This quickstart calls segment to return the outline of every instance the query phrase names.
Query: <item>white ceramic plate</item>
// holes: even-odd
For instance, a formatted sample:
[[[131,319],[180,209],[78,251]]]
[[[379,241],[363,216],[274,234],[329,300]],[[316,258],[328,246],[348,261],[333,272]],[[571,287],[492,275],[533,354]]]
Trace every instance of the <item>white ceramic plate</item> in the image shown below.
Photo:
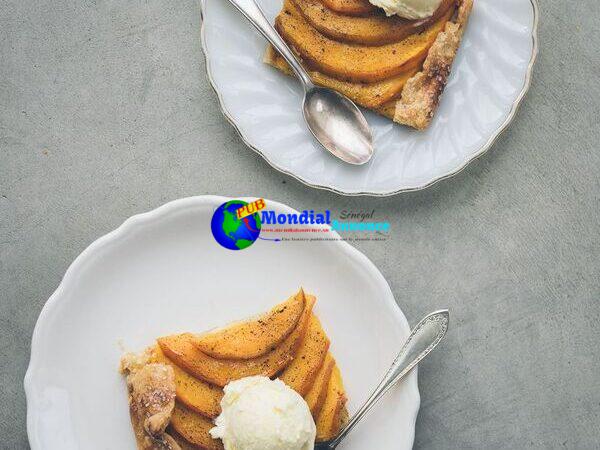
[[[139,351],[151,344],[156,337],[177,332],[206,330],[268,309],[294,292],[301,286],[318,297],[316,310],[332,340],[332,350],[342,370],[350,399],[349,412],[355,411],[387,370],[409,333],[409,327],[382,275],[368,259],[348,244],[340,242],[299,242],[279,243],[259,241],[246,250],[235,252],[221,248],[212,237],[210,226],[213,210],[228,199],[220,197],[196,197],[175,201],[153,211],[127,220],[120,228],[95,242],[78,257],[68,270],[61,284],[43,308],[33,335],[30,364],[25,380],[28,409],[28,433],[32,450],[135,450],[135,443],[129,422],[125,382],[117,371],[123,350]],[[383,450],[407,450],[412,448],[415,421],[420,402],[416,372],[391,392],[341,447],[347,450],[377,448]],[[294,212],[289,207],[267,200],[267,208],[280,212]]]
[[[266,42],[226,0],[202,0],[204,21],[202,36],[209,77],[219,97],[224,114],[236,128],[246,144],[261,155],[276,169],[294,177],[308,185],[348,195],[387,195],[424,188],[463,169],[471,161],[485,152],[501,132],[508,126],[529,86],[531,72],[537,51],[536,39],[538,10],[536,0],[476,0],[473,13],[450,79],[437,114],[430,128],[424,132],[414,131],[371,113],[366,114],[374,132],[376,153],[370,164],[360,167],[347,165],[322,150],[306,129],[301,112],[301,88],[297,82],[262,63]],[[271,22],[281,8],[281,0],[257,0]]]

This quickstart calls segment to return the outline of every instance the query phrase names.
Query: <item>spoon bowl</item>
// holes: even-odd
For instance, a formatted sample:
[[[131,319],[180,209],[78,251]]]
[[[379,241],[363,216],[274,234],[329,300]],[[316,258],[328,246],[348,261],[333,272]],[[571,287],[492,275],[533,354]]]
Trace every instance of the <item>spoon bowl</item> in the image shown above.
[[[362,113],[355,104],[346,97],[333,90],[312,85],[305,92],[303,107],[303,113],[308,126],[311,132],[321,145],[337,157],[350,164],[361,165],[369,161],[373,154],[372,136],[370,128]]]

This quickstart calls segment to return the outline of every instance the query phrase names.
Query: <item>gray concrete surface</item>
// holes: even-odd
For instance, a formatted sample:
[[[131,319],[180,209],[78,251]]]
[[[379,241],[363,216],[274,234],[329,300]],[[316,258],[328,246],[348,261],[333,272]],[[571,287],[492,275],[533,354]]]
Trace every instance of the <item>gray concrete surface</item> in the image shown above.
[[[514,123],[489,153],[458,176],[423,192],[383,199],[347,198],[308,188],[270,169],[257,155],[245,149],[231,126],[221,117],[215,97],[205,77],[199,39],[200,12],[196,0],[108,0],[52,1],[0,0],[0,417],[1,449],[28,449],[25,421],[26,409],[22,380],[28,363],[30,338],[38,313],[72,260],[93,240],[118,226],[126,218],[180,197],[201,194],[257,195],[279,200],[300,209],[376,209],[376,215],[392,222],[393,238],[385,245],[371,241],[357,244],[382,270],[411,322],[431,310],[448,304],[455,320],[446,344],[421,366],[422,405],[416,433],[415,449],[599,449],[600,399],[600,226],[599,37],[600,12],[596,0],[574,2],[542,1],[541,53],[530,92]]]

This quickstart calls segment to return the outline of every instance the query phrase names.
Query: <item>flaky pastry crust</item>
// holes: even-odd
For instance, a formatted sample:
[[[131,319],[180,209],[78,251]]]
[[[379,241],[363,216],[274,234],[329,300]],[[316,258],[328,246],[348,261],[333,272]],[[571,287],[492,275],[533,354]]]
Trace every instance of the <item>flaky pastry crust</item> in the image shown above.
[[[409,79],[403,89],[401,99],[396,104],[393,120],[398,123],[410,126],[419,130],[426,129],[431,123],[450,74],[453,62],[457,54],[464,31],[466,25],[473,6],[473,0],[461,0],[457,15],[456,21],[447,23],[444,31],[439,34],[429,52],[423,66],[423,70]]]

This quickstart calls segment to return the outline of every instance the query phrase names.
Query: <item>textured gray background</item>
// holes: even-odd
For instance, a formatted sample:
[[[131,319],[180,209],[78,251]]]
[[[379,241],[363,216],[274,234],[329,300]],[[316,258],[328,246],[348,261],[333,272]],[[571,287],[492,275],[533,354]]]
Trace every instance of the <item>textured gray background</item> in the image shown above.
[[[423,192],[376,200],[348,198],[310,189],[274,171],[254,153],[246,149],[230,125],[222,117],[206,77],[199,41],[200,12],[196,1],[140,0],[59,0],[49,1],[1,0],[0,4],[0,257],[0,448],[28,449],[25,422],[26,409],[22,381],[28,363],[30,336],[40,309],[59,282],[69,263],[93,240],[118,226],[126,218],[180,197],[206,193],[265,196],[302,209],[372,209],[392,223],[394,237],[385,245],[365,242],[357,245],[382,271],[411,322],[434,308],[450,306],[454,319],[452,330],[443,348],[422,364],[420,375],[422,398],[415,449],[600,449],[598,430],[600,422],[600,283],[599,112],[599,8],[596,0],[542,2],[541,50],[531,90],[513,125],[488,154],[457,176]]]

